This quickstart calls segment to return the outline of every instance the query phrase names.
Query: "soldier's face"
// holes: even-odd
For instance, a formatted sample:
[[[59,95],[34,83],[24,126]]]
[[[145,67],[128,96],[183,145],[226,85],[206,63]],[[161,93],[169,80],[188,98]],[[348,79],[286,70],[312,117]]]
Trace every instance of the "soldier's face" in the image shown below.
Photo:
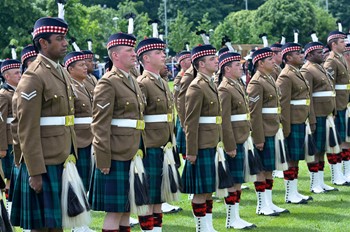
[[[282,62],[282,53],[280,52],[273,52],[273,58],[276,64],[280,65]]]
[[[148,61],[150,65],[154,68],[158,70],[160,70],[164,67],[165,63],[165,60],[166,56],[163,50],[151,50],[153,51],[149,51],[146,56],[148,56]]]
[[[265,60],[259,61],[259,67],[260,67],[265,71],[263,72],[270,73],[273,71],[275,62],[273,58],[272,57],[268,57],[264,59]]]
[[[85,59],[85,62],[89,73],[92,73],[94,70],[94,66],[93,59]]]
[[[133,47],[125,46],[118,46],[114,53],[113,51],[113,56],[115,56],[116,61],[121,64],[121,65],[127,69],[130,69],[134,67],[135,66],[136,58],[136,54]]]
[[[339,39],[333,43],[332,50],[334,50],[339,53],[343,53],[345,51],[346,43],[345,45],[345,40],[343,39]]]
[[[236,79],[240,78],[242,75],[243,70],[242,66],[239,61],[235,61],[229,66],[230,68],[229,72],[232,77]]]
[[[295,51],[291,52],[288,56],[289,56],[289,60],[290,64],[297,66],[302,65],[303,65],[304,61],[304,57],[302,53],[300,52],[302,51]]]
[[[217,71],[218,69],[218,60],[217,56],[213,55],[211,56],[206,56],[204,60],[204,65],[208,72],[213,73]]]
[[[87,76],[88,71],[87,66],[85,60],[79,60],[81,61],[77,61],[72,65],[68,67],[68,70],[72,77],[77,79],[82,80],[86,78]]]
[[[321,49],[317,49],[319,50],[316,50],[312,52],[313,60],[315,62],[319,64],[321,64],[323,61],[323,51]]]
[[[190,58],[186,58],[182,60],[180,64],[181,64],[182,69],[187,70],[191,65],[191,59]]]
[[[61,59],[62,58],[66,55],[67,51],[68,41],[67,43],[66,36],[64,35],[58,34],[54,34],[50,36],[50,42],[43,39],[47,54],[48,55],[50,59],[57,60]]]
[[[4,77],[6,80],[6,82],[12,86],[17,86],[20,80],[21,76],[20,69],[10,69],[6,71],[5,70]]]

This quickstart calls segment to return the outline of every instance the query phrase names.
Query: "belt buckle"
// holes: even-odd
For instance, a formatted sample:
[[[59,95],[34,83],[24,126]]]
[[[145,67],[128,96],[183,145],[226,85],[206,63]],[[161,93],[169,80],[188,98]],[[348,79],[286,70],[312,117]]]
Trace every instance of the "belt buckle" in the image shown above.
[[[279,123],[279,128],[283,129],[283,127],[282,123]]]
[[[310,104],[310,99],[306,99],[306,105],[309,106]]]
[[[332,91],[332,97],[335,97],[336,96],[336,92],[334,91]]]
[[[250,121],[250,113],[247,113],[247,121]]]
[[[173,114],[172,113],[168,113],[167,116],[167,122],[173,122]]]
[[[277,107],[277,114],[281,114],[281,107]]]
[[[74,126],[74,115],[67,115],[69,116],[65,116],[65,126]]]
[[[145,126],[145,124],[144,120],[137,120],[136,127],[136,129],[140,130],[144,130]]]
[[[347,90],[350,90],[350,84],[347,84],[346,87]]]
[[[216,116],[216,124],[220,125],[221,123],[222,125],[222,117],[220,116]]]

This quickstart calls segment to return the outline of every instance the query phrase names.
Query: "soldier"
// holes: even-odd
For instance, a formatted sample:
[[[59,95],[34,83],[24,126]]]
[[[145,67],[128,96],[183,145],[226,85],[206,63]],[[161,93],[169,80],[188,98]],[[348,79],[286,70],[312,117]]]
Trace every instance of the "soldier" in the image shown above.
[[[312,199],[311,197],[302,195],[297,191],[298,175],[298,166],[299,160],[305,160],[305,147],[309,144],[305,144],[306,128],[306,123],[308,119],[310,108],[309,104],[310,100],[310,89],[307,81],[301,74],[299,69],[304,62],[304,58],[301,52],[302,48],[300,44],[294,43],[286,43],[282,48],[282,53],[283,59],[286,65],[279,76],[276,82],[277,87],[279,87],[281,92],[281,107],[283,131],[287,146],[288,152],[290,159],[288,162],[289,169],[284,172],[286,191],[285,199],[287,203],[303,204]]]
[[[273,80],[277,80],[277,78],[281,72],[282,70],[280,66],[281,66],[282,62],[282,55],[281,53],[282,49],[282,45],[279,43],[275,43],[270,46],[270,48],[273,52],[274,68],[272,74],[271,72],[271,76],[275,79]]]
[[[93,53],[92,52],[88,50],[85,50],[81,52],[83,52],[85,56],[85,62],[88,70],[88,74],[86,79],[84,79],[84,83],[89,91],[89,93],[93,96],[94,89],[97,83],[97,80],[95,76],[93,75],[94,69]]]
[[[13,144],[13,140],[10,125],[13,120],[12,107],[12,100],[13,96],[21,77],[20,66],[20,62],[12,59],[8,59],[3,62],[1,66],[1,72],[5,80],[5,81],[1,88],[0,93],[0,154],[4,178],[6,178],[6,184],[5,193],[7,201],[7,209],[10,216],[11,210],[11,199],[9,199],[9,191],[11,183],[11,174],[14,167]]]
[[[171,93],[167,82],[160,77],[159,72],[164,67],[165,59],[165,54],[163,50],[165,49],[165,43],[161,40],[157,38],[148,38],[141,41],[137,47],[137,53],[140,63],[144,69],[143,73],[137,79],[143,93],[146,104],[145,111],[145,137],[144,141],[146,149],[146,154],[143,160],[144,166],[146,171],[149,176],[149,183],[150,199],[149,212],[145,215],[139,215],[139,221],[142,230],[146,231],[154,229],[154,231],[161,231],[162,227],[161,194],[161,190],[164,155],[163,147],[172,140],[173,131],[174,127],[173,122],[173,102]]]
[[[221,128],[219,117],[221,118],[221,108],[216,87],[212,79],[212,75],[218,70],[218,58],[215,56],[216,50],[210,43],[202,46],[198,46],[192,49],[191,56],[195,78],[190,84],[186,93],[186,108],[184,124],[186,135],[186,143],[192,145],[186,147],[186,162],[182,176],[183,186],[183,192],[194,194],[192,201],[192,207],[196,225],[196,231],[214,231],[212,220],[212,211],[213,205],[212,194],[216,188],[215,174],[216,176],[215,163],[215,154],[221,132]]]
[[[248,85],[247,91],[249,96],[249,102],[251,115],[252,131],[252,135],[254,143],[257,149],[262,162],[263,170],[262,172],[258,173],[256,182],[254,182],[257,198],[257,206],[256,213],[262,215],[273,216],[277,216],[281,213],[286,213],[290,211],[276,206],[272,201],[272,192],[273,184],[272,171],[276,169],[276,156],[277,156],[275,148],[279,146],[276,142],[276,138],[280,125],[280,117],[279,113],[280,105],[280,94],[271,75],[275,67],[275,63],[273,59],[273,53],[271,49],[267,47],[255,51],[252,55],[252,60],[254,67],[255,73]]]
[[[69,155],[76,152],[74,125],[74,97],[68,72],[62,68],[58,61],[65,56],[68,44],[65,38],[68,28],[67,22],[59,18],[44,17],[37,20],[34,26],[34,45],[39,54],[37,58],[28,68],[24,74],[16,90],[17,100],[18,135],[22,152],[20,160],[20,170],[16,180],[13,198],[13,207],[11,218],[13,225],[34,231],[63,231],[62,224],[61,198],[63,165]]]
[[[24,72],[29,66],[36,58],[37,57],[37,53],[33,45],[27,45],[21,52],[21,57],[22,69],[22,73],[24,73]]]
[[[348,110],[349,94],[350,93],[349,88],[350,78],[349,69],[345,60],[343,56],[345,49],[345,34],[339,31],[333,31],[328,34],[327,43],[331,51],[329,55],[324,64],[324,68],[331,74],[335,86],[336,94],[336,107],[337,113],[335,116],[335,125],[338,131],[342,142],[341,147],[344,150],[339,154],[331,153],[327,154],[327,158],[331,168],[332,178],[332,183],[338,185],[350,185],[350,179],[346,179],[341,170],[341,166],[342,160],[347,161],[350,159],[349,152],[349,144],[350,140],[347,128],[348,122],[348,117],[346,111]]]
[[[242,75],[241,57],[239,53],[229,52],[219,57],[219,66],[220,70],[218,91],[220,100],[222,105],[222,117],[223,139],[230,171],[235,183],[232,187],[228,189],[229,195],[225,200],[227,211],[226,224],[226,228],[245,229],[255,227],[255,225],[240,218],[239,213],[239,206],[241,195],[241,185],[244,181],[244,159],[245,153],[244,144],[250,134],[249,107],[245,90],[239,81],[239,80]]]
[[[107,47],[109,56],[113,65],[112,69],[99,80],[95,89],[95,95],[93,105],[93,114],[92,131],[94,136],[93,143],[96,160],[96,168],[92,188],[89,190],[92,195],[92,209],[107,212],[102,231],[107,232],[113,232],[118,231],[123,232],[130,231],[129,220],[130,214],[129,191],[129,173],[131,161],[139,149],[141,141],[141,135],[143,127],[138,126],[143,119],[143,115],[144,105],[141,91],[135,79],[130,76],[130,71],[134,66],[136,59],[136,55],[134,51],[136,40],[135,36],[122,33],[117,33],[109,37]]]
[[[346,45],[344,55],[344,57],[347,62],[348,67],[350,67],[350,40]]]
[[[300,71],[309,84],[312,97],[310,107],[310,114],[309,118],[311,129],[315,136],[315,141],[317,146],[318,152],[315,156],[315,161],[307,163],[310,174],[310,191],[316,193],[321,193],[325,191],[337,190],[329,185],[324,184],[324,156],[325,152],[330,153],[336,146],[330,147],[329,142],[326,138],[329,137],[329,133],[333,133],[327,125],[334,125],[333,115],[335,114],[335,90],[331,79],[322,65],[323,61],[323,44],[319,42],[311,42],[304,46],[306,63],[302,67]],[[339,150],[339,144],[337,146]]]

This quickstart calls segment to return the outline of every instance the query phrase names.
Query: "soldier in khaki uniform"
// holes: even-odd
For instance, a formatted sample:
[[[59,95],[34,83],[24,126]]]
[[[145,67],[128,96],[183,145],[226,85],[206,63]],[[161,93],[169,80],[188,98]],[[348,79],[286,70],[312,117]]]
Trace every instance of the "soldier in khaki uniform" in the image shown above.
[[[84,83],[92,96],[93,96],[94,88],[96,87],[97,81],[96,77],[93,75],[94,69],[93,53],[92,52],[88,50],[85,50],[81,52],[83,52],[85,56],[85,60],[88,71],[88,74],[86,79],[84,79]]]
[[[274,43],[276,44],[272,44],[270,47],[273,52],[273,60],[275,61],[274,64],[274,68],[272,74],[271,72],[271,76],[275,79],[273,80],[277,80],[277,78],[281,72],[282,70],[281,66],[282,62],[282,53],[281,55],[282,48],[282,44],[278,43]]]
[[[257,206],[256,213],[261,215],[276,216],[282,213],[290,212],[287,210],[276,206],[272,201],[272,194],[273,182],[272,173],[276,168],[276,147],[280,146],[276,142],[276,138],[280,125],[280,100],[279,102],[280,94],[273,78],[270,74],[272,73],[275,66],[275,63],[273,59],[273,53],[271,49],[267,47],[255,51],[252,55],[253,66],[256,71],[248,85],[247,90],[251,115],[252,131],[252,137],[258,153],[262,161],[263,171],[257,174],[257,179],[254,183],[257,196]]]
[[[17,102],[18,134],[21,148],[20,169],[15,185],[11,218],[13,225],[34,231],[62,231],[61,193],[63,165],[70,153],[77,154],[74,127],[74,97],[68,72],[62,68],[58,61],[65,56],[68,44],[65,38],[69,26],[63,19],[46,17],[38,19],[34,26],[34,44],[39,53],[38,57],[26,70],[16,90]]]
[[[136,55],[134,51],[136,40],[134,36],[122,33],[117,33],[109,37],[107,45],[108,53],[113,65],[112,69],[101,78],[97,84],[93,104],[93,114],[92,131],[94,136],[93,143],[96,160],[96,167],[94,175],[93,183],[90,189],[90,194],[92,194],[92,210],[107,212],[102,231],[108,232],[117,231],[123,232],[130,231],[129,220],[130,215],[129,192],[129,173],[131,161],[139,149],[141,141],[142,128],[138,126],[143,117],[144,104],[141,91],[135,79],[130,76],[130,71],[133,67],[136,60]]]
[[[174,128],[173,119],[173,98],[167,82],[161,78],[159,72],[164,67],[165,59],[164,49],[166,44],[161,40],[157,38],[149,38],[141,41],[137,47],[137,53],[140,63],[144,69],[143,74],[136,79],[143,93],[146,104],[144,115],[145,123],[145,134],[144,145],[146,149],[146,153],[143,159],[143,163],[146,171],[149,176],[149,187],[150,199],[149,212],[145,215],[139,215],[139,221],[142,230],[146,231],[150,230],[161,231],[162,227],[162,217],[161,204],[163,203],[161,199],[161,186],[163,169],[164,153],[163,148],[168,142],[172,141],[172,137]]]
[[[21,52],[21,57],[22,69],[22,73],[24,73],[24,72],[29,66],[36,58],[37,57],[37,53],[33,45],[29,45],[25,47],[24,47],[22,51]]]
[[[325,152],[329,153],[339,148],[339,144],[336,146],[330,145],[329,138],[326,137],[329,137],[329,133],[336,133],[335,130],[330,132],[331,127],[334,123],[333,115],[335,114],[335,92],[331,77],[322,66],[323,60],[322,49],[323,51],[323,44],[319,42],[312,42],[305,45],[305,57],[307,61],[300,70],[303,76],[309,83],[311,95],[312,95],[310,107],[310,114],[309,118],[311,129],[315,136],[315,141],[317,146],[318,152],[315,156],[315,161],[307,163],[310,174],[310,191],[316,193],[321,193],[325,191],[331,191],[336,189],[324,183],[324,156]]]
[[[220,121],[217,121],[217,117],[221,115],[221,107],[216,86],[213,81],[212,76],[218,69],[218,61],[215,55],[216,50],[212,45],[208,45],[198,46],[192,49],[191,56],[195,78],[190,84],[186,93],[185,104],[186,110],[184,123],[186,135],[186,142],[189,146],[186,147],[186,161],[182,176],[183,186],[183,192],[194,194],[192,201],[192,207],[196,225],[196,231],[214,231],[212,220],[212,211],[213,205],[212,194],[215,190],[216,183],[215,178],[216,173],[215,166],[215,153],[221,134],[221,128]]]
[[[219,66],[220,70],[218,91],[220,100],[222,105],[222,120],[223,140],[226,153],[226,158],[228,162],[231,174],[235,183],[232,187],[228,189],[229,195],[225,200],[227,211],[226,224],[226,228],[245,229],[256,227],[253,224],[241,219],[239,215],[239,206],[241,195],[241,185],[244,181],[244,167],[245,151],[244,144],[248,138],[251,126],[249,116],[249,109],[248,98],[244,88],[240,83],[239,80],[243,72],[240,62],[241,58],[240,54],[232,52],[219,56]]]
[[[341,170],[341,166],[342,160],[347,161],[350,159],[349,152],[349,145],[350,139],[347,128],[348,122],[348,112],[349,95],[350,91],[348,87],[350,82],[349,68],[343,56],[345,49],[345,40],[344,42],[345,34],[338,31],[333,31],[328,34],[327,43],[331,50],[329,55],[324,64],[324,68],[331,74],[335,88],[336,92],[336,107],[337,113],[335,116],[335,124],[340,136],[342,143],[341,149],[342,147],[343,151],[339,154],[332,153],[327,154],[328,161],[330,164],[332,175],[332,183],[338,185],[350,185],[350,179],[347,179],[343,174]]]
[[[303,64],[304,58],[301,52],[302,49],[300,44],[294,43],[286,43],[282,48],[283,59],[286,64],[285,68],[283,69],[276,82],[277,87],[279,87],[281,92],[281,103],[282,121],[284,137],[286,138],[287,147],[290,158],[288,165],[289,166],[288,170],[284,171],[284,175],[286,190],[286,203],[305,203],[313,198],[308,196],[304,196],[297,192],[298,172],[298,166],[299,160],[305,160],[305,146],[306,124],[310,110],[310,89],[307,81],[301,74],[299,69]]]

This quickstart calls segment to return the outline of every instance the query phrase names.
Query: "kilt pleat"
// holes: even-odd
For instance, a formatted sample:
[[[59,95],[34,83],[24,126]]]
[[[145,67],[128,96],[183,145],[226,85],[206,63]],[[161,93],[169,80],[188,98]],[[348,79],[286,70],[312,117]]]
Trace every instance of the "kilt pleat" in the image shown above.
[[[164,153],[162,148],[147,148],[146,150],[146,154],[143,159],[143,163],[147,176],[148,186],[149,188],[150,204],[160,204],[162,203],[161,196],[161,189],[162,179],[163,169]]]
[[[25,229],[59,228],[62,228],[61,194],[62,188],[62,180],[63,164],[59,165],[47,165],[46,167],[47,173],[42,174],[42,192],[38,194],[29,186],[29,176],[26,165],[23,162],[20,166],[18,176],[15,183],[14,189],[11,219],[13,226],[19,226]]]
[[[318,152],[318,154],[322,154],[323,155],[326,149],[325,150],[326,142],[326,121],[327,117],[316,117],[316,129],[314,133],[314,140],[315,140]]]
[[[346,109],[338,111],[337,112],[337,113],[334,120],[336,128],[340,136],[341,140],[339,143],[344,142],[346,139]]]
[[[275,137],[273,136],[266,136],[265,139],[264,147],[262,151],[255,149],[257,152],[261,160],[263,166],[263,170],[266,171],[272,171],[276,169],[275,166]]]
[[[91,145],[90,145],[84,148],[78,148],[78,158],[76,164],[77,169],[80,176],[82,180],[85,190],[89,190],[92,166],[91,168]]]
[[[6,155],[4,158],[1,158],[3,173],[4,171],[4,178],[10,180],[11,176],[12,169],[14,165],[14,163],[13,148],[11,144],[9,144],[8,147]]]
[[[185,134],[181,125],[179,118],[177,116],[176,127],[176,142],[177,152],[180,154],[185,155],[186,153],[186,139]]]
[[[300,124],[291,124],[291,132],[289,136],[286,139],[289,156],[292,161],[297,161],[306,159],[305,158],[305,127],[306,127],[304,123]]]
[[[210,148],[206,149],[199,149],[198,152],[196,161],[194,165],[187,161],[186,160],[181,179],[183,188],[182,191],[184,193],[198,194],[215,192],[216,182],[215,158],[216,148]]]
[[[19,168],[14,165],[13,166],[10,179],[11,179],[9,191],[9,194],[8,201],[12,202],[13,195],[15,183],[19,172]]]
[[[225,155],[231,175],[234,181],[234,183],[238,184],[240,183],[244,183],[244,148],[243,144],[237,144],[236,152],[237,152],[235,157],[233,158],[226,154]]]
[[[130,165],[131,161],[120,161],[112,160],[109,174],[104,175],[99,169],[95,168],[91,187],[89,193],[90,196],[89,199],[92,209],[96,211],[113,212],[130,212],[129,195],[129,175]]]

